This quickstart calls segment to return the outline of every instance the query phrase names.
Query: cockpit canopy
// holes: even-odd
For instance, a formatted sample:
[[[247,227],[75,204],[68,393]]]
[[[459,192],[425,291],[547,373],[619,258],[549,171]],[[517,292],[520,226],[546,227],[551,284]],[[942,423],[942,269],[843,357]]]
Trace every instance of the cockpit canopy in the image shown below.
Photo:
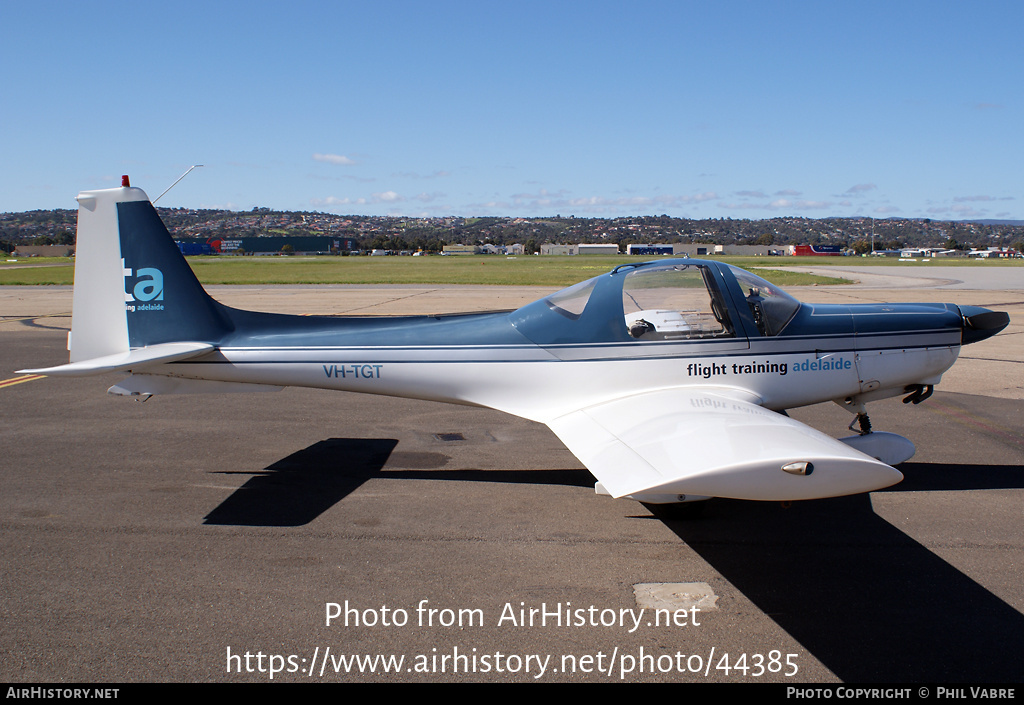
[[[630,336],[642,340],[674,340],[698,338],[733,337],[734,331],[730,317],[707,267],[689,264],[678,264],[635,268],[625,274],[622,287],[622,301],[625,323]]]
[[[802,305],[776,286],[749,272],[723,263],[688,260],[663,261],[621,265],[610,272],[567,288],[523,309],[515,326],[537,343],[711,341],[726,338],[779,335]]]

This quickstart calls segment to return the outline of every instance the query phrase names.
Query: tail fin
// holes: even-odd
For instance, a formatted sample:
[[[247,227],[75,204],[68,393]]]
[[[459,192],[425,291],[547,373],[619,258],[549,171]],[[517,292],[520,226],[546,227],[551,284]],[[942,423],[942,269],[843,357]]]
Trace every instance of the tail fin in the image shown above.
[[[144,363],[165,362],[192,356],[213,348],[231,326],[222,306],[208,296],[176,246],[143,190],[126,186],[114,189],[82,192],[78,195],[79,208],[71,336],[69,340],[70,364],[34,372],[48,374],[84,374],[129,369]]]
[[[126,200],[117,202],[117,221],[123,269],[123,295],[129,347],[134,348],[182,340],[216,342],[231,326],[221,307],[204,290],[169,234],[151,203],[143,195],[143,200]]]

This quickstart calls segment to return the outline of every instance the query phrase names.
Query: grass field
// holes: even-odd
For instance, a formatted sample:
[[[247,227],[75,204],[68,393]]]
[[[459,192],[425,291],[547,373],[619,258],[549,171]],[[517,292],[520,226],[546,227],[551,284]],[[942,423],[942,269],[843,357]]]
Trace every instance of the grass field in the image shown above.
[[[449,284],[567,286],[610,270],[621,263],[644,261],[638,257],[591,255],[587,256],[538,256],[315,257],[193,257],[188,260],[203,284]],[[746,268],[781,286],[849,283],[843,279],[780,271],[770,267],[839,265],[846,266],[899,266],[903,267],[960,266],[991,267],[1024,266],[1024,260],[992,260],[943,259],[926,262],[900,262],[894,258],[754,257],[718,257],[714,259]],[[11,262],[0,262],[0,285],[69,285],[73,283],[73,259],[34,258]]]

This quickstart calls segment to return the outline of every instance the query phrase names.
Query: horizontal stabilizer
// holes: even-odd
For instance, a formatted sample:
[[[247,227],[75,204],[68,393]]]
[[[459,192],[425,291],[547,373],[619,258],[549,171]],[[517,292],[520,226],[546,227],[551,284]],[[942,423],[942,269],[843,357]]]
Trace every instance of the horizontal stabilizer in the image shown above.
[[[23,374],[41,374],[51,376],[86,376],[109,372],[133,370],[156,364],[174,362],[198,356],[214,349],[214,345],[200,342],[174,342],[148,346],[110,355],[70,363],[54,367],[18,371]]]
[[[895,484],[903,478],[897,470],[799,422],[726,392],[689,388],[648,392],[587,407],[550,421],[548,425],[613,496],[664,494],[698,495],[757,500],[795,500],[831,497],[875,490]]]

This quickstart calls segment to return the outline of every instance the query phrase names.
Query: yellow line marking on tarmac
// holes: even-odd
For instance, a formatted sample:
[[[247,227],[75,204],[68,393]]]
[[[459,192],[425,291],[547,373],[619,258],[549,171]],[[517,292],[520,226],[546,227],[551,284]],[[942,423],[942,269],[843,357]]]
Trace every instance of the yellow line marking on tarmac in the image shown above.
[[[0,381],[0,389],[18,384],[44,378],[46,375],[36,374],[31,375],[25,375]]]

